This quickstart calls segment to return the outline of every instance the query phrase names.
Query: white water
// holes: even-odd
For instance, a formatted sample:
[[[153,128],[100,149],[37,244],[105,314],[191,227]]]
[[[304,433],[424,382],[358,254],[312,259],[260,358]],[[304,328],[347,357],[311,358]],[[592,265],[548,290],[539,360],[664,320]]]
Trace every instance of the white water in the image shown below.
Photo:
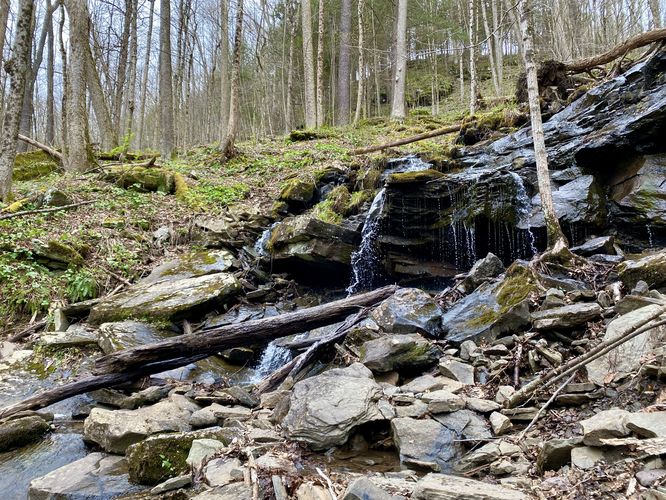
[[[527,195],[523,180],[516,172],[509,172],[515,183],[516,187],[516,204],[517,228],[527,230],[528,242],[532,256],[538,252],[535,246],[535,239],[530,226],[529,220],[530,220],[532,205],[529,196]]]
[[[290,350],[283,347],[278,346],[275,341],[271,341],[267,346],[263,352],[259,363],[249,381],[249,383],[257,383],[259,382],[290,361],[291,361],[292,357]]]
[[[255,242],[254,249],[257,254],[261,257],[267,257],[268,253],[267,244],[271,236],[272,231],[278,224],[278,222],[274,222],[270,227],[263,231],[263,232],[259,239]]]

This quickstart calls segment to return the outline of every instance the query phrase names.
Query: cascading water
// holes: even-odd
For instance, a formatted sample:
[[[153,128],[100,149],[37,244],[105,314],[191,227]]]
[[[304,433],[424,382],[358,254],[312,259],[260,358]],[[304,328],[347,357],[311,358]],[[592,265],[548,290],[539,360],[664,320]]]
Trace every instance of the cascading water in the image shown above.
[[[535,246],[535,239],[531,229],[529,220],[530,220],[532,204],[530,199],[527,194],[523,180],[516,172],[508,172],[515,182],[516,190],[516,211],[517,221],[516,228],[525,230],[527,235],[527,242],[532,255],[536,254],[537,250]]]
[[[249,381],[251,383],[257,383],[259,382],[287,363],[292,359],[291,351],[288,349],[277,345],[277,341],[271,341],[264,350],[261,358],[252,376]]]
[[[352,265],[352,275],[351,282],[346,291],[350,295],[366,288],[372,287],[376,278],[380,261],[380,257],[377,251],[377,240],[380,234],[381,226],[381,218],[386,200],[386,190],[382,187],[375,197],[368,212],[363,228],[360,247],[352,255],[351,261]],[[380,180],[384,181],[391,174],[417,171],[429,169],[431,165],[414,156],[388,162],[389,166],[383,173]]]
[[[255,242],[254,249],[257,254],[261,257],[266,257],[269,255],[267,247],[268,242],[270,239],[272,231],[280,222],[274,222],[270,227],[263,231],[263,232],[259,239]]]

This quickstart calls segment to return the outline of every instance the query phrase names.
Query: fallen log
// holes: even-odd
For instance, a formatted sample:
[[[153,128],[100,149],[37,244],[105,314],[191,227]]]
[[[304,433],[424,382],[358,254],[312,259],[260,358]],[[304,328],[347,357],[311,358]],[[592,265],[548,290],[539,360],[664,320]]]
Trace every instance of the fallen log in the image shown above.
[[[178,358],[183,358],[199,354],[211,355],[223,350],[271,340],[334,323],[363,307],[369,307],[391,296],[397,290],[397,286],[387,286],[376,290],[313,307],[277,316],[223,326],[208,330],[203,334],[182,335],[156,343],[120,351],[97,359],[92,372],[98,374],[114,373],[132,369],[147,364]]]
[[[26,211],[16,212],[0,215],[0,220],[4,220],[28,215],[47,213],[59,211],[77,207],[90,204],[97,202],[97,200],[89,200],[81,202],[60,206],[43,209],[27,210]]]
[[[645,32],[628,39],[604,53],[599,55],[586,58],[564,64],[566,70],[572,73],[579,73],[587,71],[595,67],[610,63],[616,59],[623,56],[630,51],[662,40],[666,40],[666,28],[661,28]]]
[[[32,146],[42,150],[50,156],[55,159],[60,163],[64,162],[63,161],[63,155],[58,151],[52,148],[29,137],[19,134],[18,139]]]
[[[15,333],[8,338],[8,342],[17,342],[27,337],[41,328],[44,328],[48,322],[46,318],[39,321],[30,324],[21,330]]]
[[[450,126],[423,133],[417,135],[394,141],[380,145],[371,146],[363,148],[356,149],[350,152],[353,155],[358,155],[370,153],[383,150],[388,148],[400,146],[443,135],[460,131],[461,125],[459,124],[455,124]]]

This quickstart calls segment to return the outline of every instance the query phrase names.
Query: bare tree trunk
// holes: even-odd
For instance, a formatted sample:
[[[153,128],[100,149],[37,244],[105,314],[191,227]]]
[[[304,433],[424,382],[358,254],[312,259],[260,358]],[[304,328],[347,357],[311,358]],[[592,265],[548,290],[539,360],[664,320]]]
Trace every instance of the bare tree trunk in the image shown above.
[[[171,53],[171,27],[170,0],[160,0],[160,42],[159,65],[159,91],[160,101],[159,105],[160,111],[161,137],[161,156],[166,160],[171,159],[174,155],[175,150],[174,143],[174,121]]]
[[[407,61],[407,12],[408,0],[398,0],[398,5],[396,25],[396,43],[395,60],[394,64],[395,68],[395,75],[393,84],[391,118],[402,121],[406,117],[405,92]]]
[[[364,50],[364,35],[363,20],[364,0],[358,0],[358,78],[358,86],[356,106],[354,121],[356,124],[360,119],[364,96],[364,81],[365,73]]]
[[[116,83],[114,104],[114,118],[118,135],[123,135],[122,109],[126,85],[128,57],[129,53],[130,36],[134,4],[134,0],[125,0],[125,4],[122,36],[120,41],[118,67],[118,73],[115,82]]]
[[[652,28],[657,28],[661,27],[662,23],[661,17],[660,4],[659,0],[649,0],[649,4],[650,8]]]
[[[221,146],[222,155],[227,158],[232,157],[234,153],[235,141],[238,129],[239,115],[240,70],[242,37],[243,11],[243,0],[238,0],[235,25],[233,52],[230,100],[230,111],[227,135]]]
[[[548,168],[548,161],[542,122],[539,95],[537,72],[535,61],[531,29],[528,16],[529,9],[527,0],[520,0],[519,4],[521,28],[523,43],[523,57],[526,70],[528,96],[536,164],[538,186],[541,199],[541,203],[547,230],[548,248],[556,253],[562,249],[566,248],[568,244],[563,234],[554,208]]]
[[[498,82],[500,86],[500,92],[503,79],[503,45],[502,26],[500,25],[500,21],[498,13],[498,0],[489,0],[491,5],[493,26],[493,34],[495,53],[495,58],[497,70]]]
[[[0,198],[4,201],[9,201],[11,190],[12,174],[16,153],[16,149],[20,123],[20,113],[22,109],[27,76],[30,70],[30,54],[32,34],[33,0],[20,0],[15,32],[16,33],[11,57],[5,64],[5,68],[10,77],[10,85],[7,112],[4,118],[0,140]]]
[[[324,124],[324,86],[323,82],[324,74],[324,0],[319,0],[318,11],[318,30],[317,49],[316,102],[317,127],[322,127]]]
[[[128,148],[132,141],[132,135],[134,123],[134,119],[136,96],[137,66],[138,52],[138,35],[137,30],[138,4],[138,0],[128,0],[132,5],[132,13],[130,21],[130,45],[129,66],[128,85],[125,100],[125,126],[124,124],[125,133],[129,136],[130,140],[126,143]]]
[[[352,5],[351,0],[342,0],[341,4],[340,23],[340,33],[338,67],[336,101],[336,125],[344,125],[349,123],[350,115],[350,107],[349,103],[350,95],[349,81],[350,73],[350,57]]]
[[[145,112],[147,93],[147,86],[149,73],[153,25],[155,0],[149,0],[150,4],[149,15],[149,23],[146,42],[146,51],[142,76],[140,105],[138,135],[138,148],[142,150],[144,138],[145,116]]]
[[[317,123],[316,114],[315,82],[314,70],[312,30],[312,21],[310,0],[301,0],[302,33],[303,35],[303,54],[305,97],[305,128],[315,128]]]
[[[469,38],[470,74],[470,114],[474,115],[477,109],[477,97],[478,91],[477,86],[478,84],[476,70],[476,38],[475,21],[476,17],[475,12],[475,0],[469,0],[469,15],[468,34]]]
[[[372,20],[373,51],[373,67],[375,90],[375,112],[378,117],[381,113],[381,93],[380,89],[379,76],[380,70],[378,53],[377,48],[377,41],[375,25],[375,19],[374,10],[371,10]]]
[[[221,25],[220,36],[220,131],[219,140],[221,144],[227,137],[230,107],[229,106],[230,93],[229,82],[229,31],[228,27],[229,19],[228,5],[226,0],[220,0],[220,21]]]
[[[53,20],[51,16],[48,26],[47,39],[47,80],[46,115],[45,140],[47,145],[53,145],[55,140],[55,122],[54,99],[54,56],[55,58],[54,45]]]
[[[496,96],[500,96],[499,75],[495,59],[494,38],[490,30],[490,26],[487,13],[486,0],[480,0],[481,6],[484,29],[487,41],[486,42],[488,51],[491,73],[492,82]]]
[[[59,50],[62,72],[62,95],[61,102],[60,125],[60,130],[61,134],[60,141],[62,150],[65,151],[68,139],[67,126],[67,107],[68,109],[67,97],[69,93],[69,75],[67,55],[64,40],[65,10],[64,6],[61,10],[58,28],[58,36]]]
[[[4,49],[7,27],[10,8],[10,0],[0,0],[0,66],[1,68],[4,58]],[[4,110],[4,86],[3,84],[0,90],[0,111]]]
[[[286,98],[286,106],[287,108],[285,118],[285,132],[288,132],[293,126],[293,85],[294,63],[294,42],[297,30],[297,23],[295,18],[298,17],[298,9],[301,7],[297,7],[290,17],[290,24],[291,22],[289,49],[288,62],[287,87]]]

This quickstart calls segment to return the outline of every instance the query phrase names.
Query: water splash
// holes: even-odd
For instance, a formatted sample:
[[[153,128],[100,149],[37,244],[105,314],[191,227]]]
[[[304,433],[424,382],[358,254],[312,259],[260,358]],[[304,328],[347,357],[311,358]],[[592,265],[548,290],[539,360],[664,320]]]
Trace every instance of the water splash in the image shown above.
[[[288,349],[277,345],[277,341],[272,341],[267,345],[257,366],[254,373],[249,380],[250,383],[257,383],[259,382],[287,363],[292,359],[291,351]]]
[[[255,252],[259,255],[260,258],[267,257],[269,256],[267,245],[272,233],[272,230],[280,223],[275,221],[272,225],[262,232],[262,234],[259,238],[255,243],[254,248]]]
[[[538,252],[535,246],[535,239],[529,223],[532,206],[531,200],[527,194],[523,180],[516,172],[509,172],[509,175],[513,178],[516,188],[516,206],[517,228],[526,230],[528,236],[527,241],[531,253],[534,255]]]
[[[652,229],[651,225],[646,225],[647,232],[648,238],[648,244],[650,249],[654,248],[654,243]]]

